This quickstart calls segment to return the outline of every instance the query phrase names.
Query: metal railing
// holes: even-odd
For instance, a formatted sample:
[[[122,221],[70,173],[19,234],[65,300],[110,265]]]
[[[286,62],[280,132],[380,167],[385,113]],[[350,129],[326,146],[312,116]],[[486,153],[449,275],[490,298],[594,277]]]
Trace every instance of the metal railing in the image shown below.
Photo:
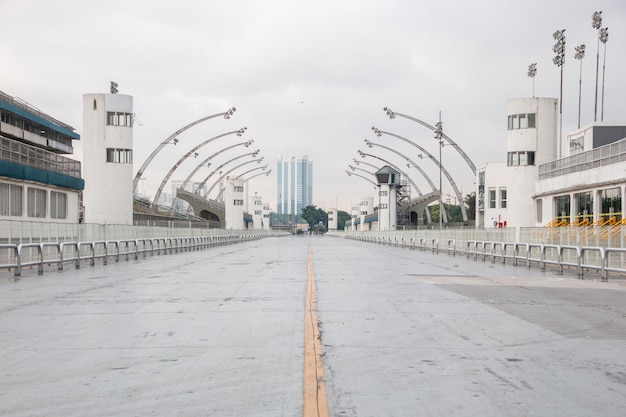
[[[107,265],[110,258],[119,263],[121,257],[127,261],[132,257],[135,260],[155,255],[178,253],[255,240],[271,236],[284,236],[284,233],[248,233],[243,232],[209,236],[198,236],[159,238],[148,238],[117,240],[109,240],[82,242],[52,242],[9,244],[0,244],[0,250],[8,252],[8,256],[4,257],[4,263],[0,264],[0,270],[14,270],[13,279],[17,280],[22,274],[24,267],[36,266],[38,275],[43,275],[45,265],[56,265],[58,270],[63,270],[65,264],[72,263],[76,269],[80,268],[82,262],[88,261],[90,266],[95,267],[97,260],[102,260],[102,265]]]
[[[536,264],[544,271],[549,264],[555,266],[558,274],[563,274],[565,268],[575,268],[578,277],[582,279],[586,271],[593,270],[600,274],[602,281],[608,281],[609,272],[626,274],[626,248],[598,245],[589,245],[586,236],[574,233],[578,228],[571,228],[572,235],[560,235],[558,239],[545,235],[546,229],[538,229],[526,230],[524,234],[519,230],[512,229],[506,232],[501,229],[491,231],[476,229],[474,233],[448,230],[439,232],[435,231],[369,232],[353,232],[345,234],[344,237],[361,241],[438,253],[440,242],[447,242],[447,254],[452,255],[463,252],[468,259],[496,262],[498,259],[503,265],[508,262],[516,266],[523,264],[529,268]],[[614,238],[612,242],[622,244],[622,239]],[[603,240],[599,242],[606,245],[612,241]],[[519,239],[520,235],[529,239]],[[475,239],[476,235],[484,239]]]
[[[78,178],[81,178],[81,162],[32,146],[0,136],[0,160],[11,162],[22,165],[43,169],[49,171],[63,174]]]
[[[621,140],[611,144],[599,147],[592,150],[546,163],[539,166],[538,169],[539,180],[542,180],[555,177],[577,172],[586,171],[591,169],[626,161],[626,140]]]

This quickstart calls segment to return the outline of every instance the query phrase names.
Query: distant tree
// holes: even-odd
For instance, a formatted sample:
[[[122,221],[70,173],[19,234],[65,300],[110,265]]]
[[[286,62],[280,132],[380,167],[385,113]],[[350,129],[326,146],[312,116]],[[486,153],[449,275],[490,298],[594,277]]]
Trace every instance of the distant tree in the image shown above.
[[[477,193],[473,192],[465,196],[464,204],[466,205],[468,218],[470,220],[475,220],[476,196],[476,194]]]
[[[338,230],[344,230],[345,222],[351,219],[351,217],[347,212],[338,210],[338,215],[337,226]]]
[[[327,229],[328,221],[328,216],[326,212],[322,209],[318,208],[314,205],[303,207],[301,216],[309,225],[309,231],[317,230],[321,221],[325,229]]]

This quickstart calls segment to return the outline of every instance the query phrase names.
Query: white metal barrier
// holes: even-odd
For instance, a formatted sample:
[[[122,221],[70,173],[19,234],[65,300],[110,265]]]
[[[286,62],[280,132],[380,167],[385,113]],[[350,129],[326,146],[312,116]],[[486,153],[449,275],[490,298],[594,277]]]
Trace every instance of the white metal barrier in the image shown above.
[[[199,250],[212,247],[255,240],[272,236],[286,236],[286,234],[263,233],[251,234],[157,238],[147,238],[120,240],[81,242],[52,242],[13,244],[0,244],[0,250],[8,251],[7,262],[0,265],[0,269],[14,270],[13,279],[17,280],[21,276],[23,267],[36,266],[38,275],[43,275],[45,264],[56,264],[58,270],[63,270],[65,263],[73,263],[75,268],[79,269],[82,261],[89,261],[89,266],[95,266],[97,260],[101,259],[103,265],[107,265],[110,258],[118,263],[121,257],[128,261],[132,255],[134,261],[142,257],[164,254],[181,253],[186,251]]]

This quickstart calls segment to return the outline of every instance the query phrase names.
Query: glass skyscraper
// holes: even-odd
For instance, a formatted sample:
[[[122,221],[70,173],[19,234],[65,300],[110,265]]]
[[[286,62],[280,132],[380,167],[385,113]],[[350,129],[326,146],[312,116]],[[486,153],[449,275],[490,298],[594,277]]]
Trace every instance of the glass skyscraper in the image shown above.
[[[301,218],[302,208],[313,204],[312,199],[312,173],[313,163],[305,156],[298,158],[292,157],[288,159],[280,156],[277,162],[277,211],[279,222],[284,223],[295,222]]]

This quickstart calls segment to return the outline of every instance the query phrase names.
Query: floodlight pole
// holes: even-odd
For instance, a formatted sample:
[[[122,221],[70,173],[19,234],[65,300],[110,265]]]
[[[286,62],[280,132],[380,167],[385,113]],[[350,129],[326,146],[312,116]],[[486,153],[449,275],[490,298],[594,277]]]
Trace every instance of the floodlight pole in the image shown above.
[[[167,144],[172,143],[176,144],[178,141],[176,137],[181,133],[198,124],[202,122],[213,118],[222,116],[226,119],[230,119],[236,110],[237,108],[233,107],[225,112],[219,113],[201,118],[187,125],[175,132],[166,139],[159,145],[153,151],[148,157],[138,171],[133,181],[133,192],[135,191],[138,182],[147,167],[154,158]]]

